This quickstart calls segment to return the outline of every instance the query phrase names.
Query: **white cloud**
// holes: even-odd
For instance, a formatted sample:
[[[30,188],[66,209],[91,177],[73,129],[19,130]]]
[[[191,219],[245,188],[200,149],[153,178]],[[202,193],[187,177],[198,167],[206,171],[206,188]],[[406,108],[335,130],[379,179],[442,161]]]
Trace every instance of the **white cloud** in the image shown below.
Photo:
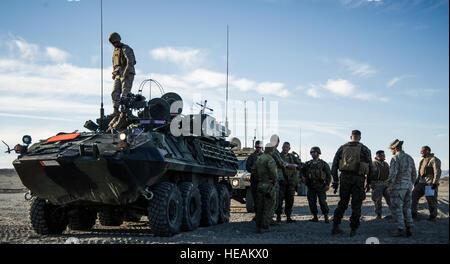
[[[30,60],[34,60],[38,57],[39,53],[39,48],[37,45],[28,43],[22,40],[19,40],[17,39],[13,41],[14,46],[19,49],[20,55],[22,59]]]
[[[47,47],[46,49],[46,53],[47,55],[52,61],[57,62],[64,62],[69,56],[70,55],[66,52],[57,48],[53,47]]]
[[[309,88],[306,92],[306,94],[314,98],[319,98],[322,96],[319,93],[317,88],[313,87],[311,88]]]
[[[348,71],[349,71],[354,75],[363,77],[372,75],[372,74],[376,73],[376,70],[372,68],[369,64],[365,63],[360,63],[350,59],[344,59],[339,62],[346,67]]]
[[[375,95],[375,94],[363,91],[358,91],[355,85],[349,81],[344,79],[328,79],[326,85],[320,85],[310,84],[308,88],[305,93],[309,96],[315,98],[319,98],[323,97],[324,93],[326,92],[346,98],[351,98],[366,101],[377,101],[386,102],[390,101],[390,97],[380,97]]]
[[[328,79],[327,84],[323,86],[326,89],[335,94],[344,96],[348,96],[352,95],[353,92],[355,87],[353,84],[346,80],[342,79],[335,79],[337,80],[332,79]]]
[[[440,91],[437,89],[409,89],[401,92],[403,94],[413,97],[429,97],[433,96]]]
[[[170,47],[164,47],[162,48],[157,48],[149,51],[150,55],[156,60],[160,60],[161,61],[166,60],[176,64],[177,65],[183,67],[190,67],[197,66],[202,60],[204,56],[204,52],[198,49],[187,48],[183,47],[182,48]]]
[[[386,87],[391,87],[393,86],[397,83],[404,79],[411,77],[414,77],[411,75],[402,75],[400,76],[396,76],[391,79],[386,85],[388,86]]]

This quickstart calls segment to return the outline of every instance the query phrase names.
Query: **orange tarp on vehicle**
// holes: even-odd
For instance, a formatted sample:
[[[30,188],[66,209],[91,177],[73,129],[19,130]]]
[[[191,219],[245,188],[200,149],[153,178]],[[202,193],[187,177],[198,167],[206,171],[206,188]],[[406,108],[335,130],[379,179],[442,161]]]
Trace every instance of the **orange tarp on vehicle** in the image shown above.
[[[47,143],[59,141],[69,140],[77,138],[81,133],[73,133],[69,134],[65,134],[54,136],[48,139],[46,142]]]

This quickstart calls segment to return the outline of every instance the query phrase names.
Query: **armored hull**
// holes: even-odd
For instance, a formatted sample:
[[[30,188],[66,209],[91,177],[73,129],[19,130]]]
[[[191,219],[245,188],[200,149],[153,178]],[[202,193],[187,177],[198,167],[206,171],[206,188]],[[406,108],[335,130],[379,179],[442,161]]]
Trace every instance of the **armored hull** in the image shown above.
[[[212,117],[204,114],[182,116],[180,111],[174,114],[169,112],[170,103],[179,95],[169,93],[160,98],[153,99],[148,103],[142,95],[133,95],[125,100],[118,124],[126,124],[118,131],[113,129],[107,133],[104,128],[104,124],[110,121],[106,118],[97,119],[98,125],[91,121],[86,122],[85,127],[94,132],[70,133],[62,133],[29,146],[31,138],[27,135],[26,145],[17,145],[14,149],[19,155],[13,164],[22,182],[30,191],[32,198],[30,217],[34,229],[38,234],[60,233],[64,231],[67,225],[74,230],[89,230],[95,223],[97,215],[102,225],[111,226],[119,226],[124,220],[137,221],[144,215],[148,217],[150,227],[156,235],[169,236],[184,230],[194,230],[200,225],[205,226],[229,222],[231,188],[228,177],[236,175],[239,161],[231,150],[233,145],[226,141],[223,127],[219,126]],[[209,128],[196,134],[190,125],[201,121],[201,126]],[[182,128],[184,132],[175,136],[172,127]],[[137,117],[132,114],[132,109],[140,110]]]
[[[127,135],[130,142],[126,150],[119,147],[118,136],[113,134],[83,133],[73,139],[56,141],[47,140],[30,147],[27,154],[20,157],[13,162],[15,168],[24,185],[35,195],[48,200],[54,204],[59,205],[77,202],[117,205],[124,205],[134,202],[147,187],[164,180],[170,181],[191,180],[193,176],[211,178],[217,177],[232,176],[236,173],[235,160],[233,153],[204,139],[189,137],[175,137],[154,132]],[[198,146],[199,152],[189,148],[189,146]],[[207,147],[215,151],[207,151]]]

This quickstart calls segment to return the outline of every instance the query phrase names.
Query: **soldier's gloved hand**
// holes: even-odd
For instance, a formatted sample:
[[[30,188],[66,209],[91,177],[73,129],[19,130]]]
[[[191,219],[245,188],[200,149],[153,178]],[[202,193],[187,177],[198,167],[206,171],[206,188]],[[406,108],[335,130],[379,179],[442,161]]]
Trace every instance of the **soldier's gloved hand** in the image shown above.
[[[434,189],[436,189],[437,188],[439,184],[434,183],[431,188]]]
[[[333,181],[332,186],[334,190],[334,194],[336,194],[338,189],[339,183],[338,182],[334,182]]]

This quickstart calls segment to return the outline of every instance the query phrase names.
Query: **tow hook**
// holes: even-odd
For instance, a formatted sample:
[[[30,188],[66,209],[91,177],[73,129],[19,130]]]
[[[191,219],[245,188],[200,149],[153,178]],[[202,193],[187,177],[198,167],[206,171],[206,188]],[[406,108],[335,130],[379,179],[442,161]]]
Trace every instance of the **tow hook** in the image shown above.
[[[32,195],[30,191],[29,191],[24,194],[24,198],[27,202],[28,201],[32,199]]]
[[[152,200],[154,196],[153,192],[151,191],[150,191],[149,187],[146,187],[144,191],[143,195],[146,200]]]

